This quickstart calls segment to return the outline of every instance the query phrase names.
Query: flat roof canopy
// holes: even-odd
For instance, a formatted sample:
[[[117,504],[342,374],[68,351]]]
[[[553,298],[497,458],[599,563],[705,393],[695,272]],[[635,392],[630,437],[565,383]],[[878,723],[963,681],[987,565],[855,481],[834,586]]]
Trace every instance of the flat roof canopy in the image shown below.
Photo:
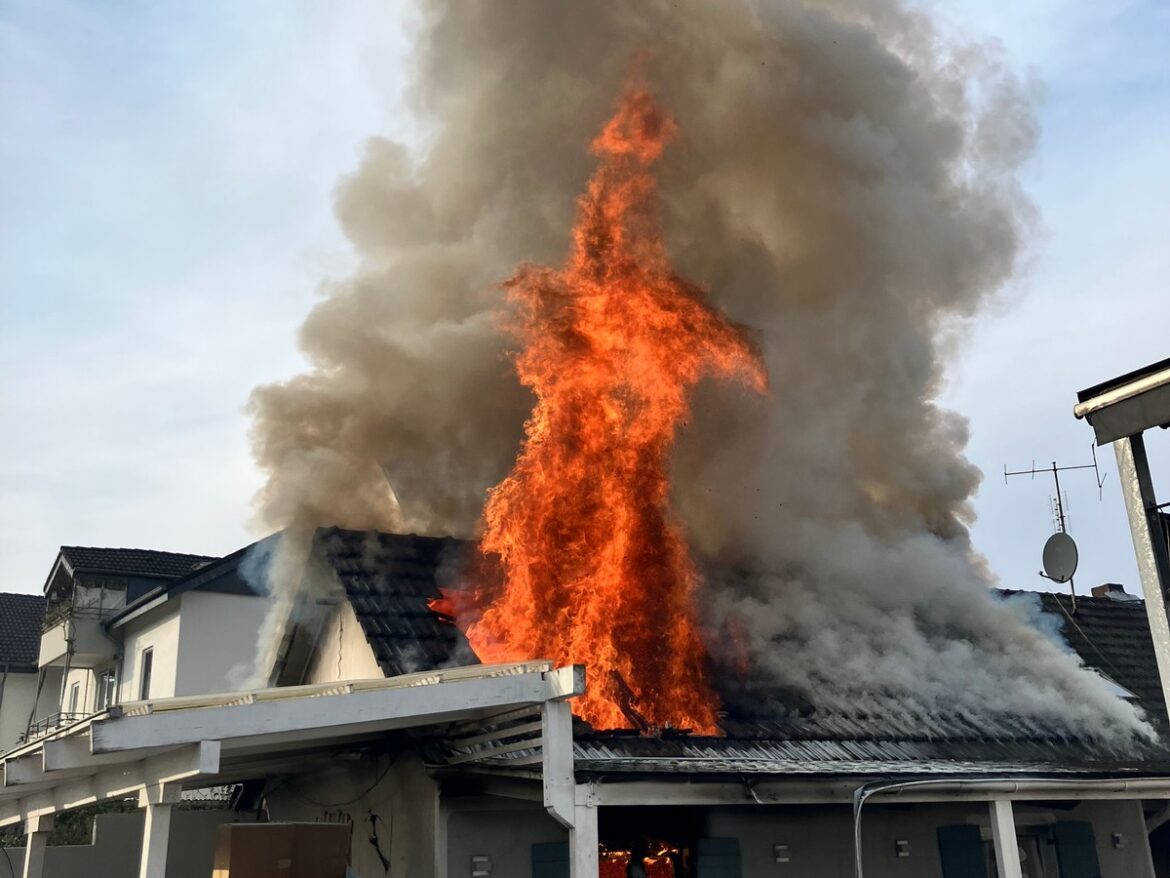
[[[1152,427],[1170,427],[1170,358],[1080,391],[1074,413],[1077,418],[1087,419],[1094,429],[1098,445],[1105,445],[1122,438],[1139,434]]]
[[[580,665],[554,669],[549,661],[455,668],[388,678],[138,702],[114,708],[0,755],[0,827],[105,800],[147,793],[164,787],[192,788],[236,782],[281,771],[302,772],[328,760],[338,747],[376,740],[384,732],[487,717],[501,712],[563,700],[584,692],[584,670]]]

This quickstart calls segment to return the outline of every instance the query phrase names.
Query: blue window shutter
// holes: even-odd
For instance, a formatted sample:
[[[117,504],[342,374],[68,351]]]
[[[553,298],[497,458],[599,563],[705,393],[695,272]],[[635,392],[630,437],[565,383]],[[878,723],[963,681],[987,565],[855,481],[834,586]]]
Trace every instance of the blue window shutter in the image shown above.
[[[531,849],[532,861],[532,878],[570,878],[569,847],[567,843],[548,843],[534,844]]]
[[[1056,822],[1054,829],[1054,837],[1061,878],[1102,878],[1091,823],[1075,821]]]
[[[940,826],[937,831],[943,878],[987,878],[984,844],[978,826],[964,825]]]
[[[742,878],[742,873],[739,840],[732,838],[707,838],[698,840],[696,854],[696,878]]]

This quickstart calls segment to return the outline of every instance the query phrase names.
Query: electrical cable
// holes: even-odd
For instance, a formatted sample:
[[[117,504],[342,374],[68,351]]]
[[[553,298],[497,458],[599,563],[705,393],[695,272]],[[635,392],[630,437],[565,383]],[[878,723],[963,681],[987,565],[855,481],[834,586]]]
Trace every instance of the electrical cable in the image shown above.
[[[391,757],[386,767],[366,789],[351,799],[337,802],[321,802],[313,799],[294,788],[293,794],[304,801],[315,806],[323,808],[338,808],[354,804],[363,798],[375,789],[387,775],[397,760]]]
[[[1084,630],[1079,625],[1074,618],[1064,607],[1058,596],[1056,600],[1056,604],[1068,621],[1092,648],[1107,666],[1112,670],[1115,675],[1121,676],[1120,672],[1110,660],[1098,647]],[[1120,685],[1120,679],[1113,680]]]

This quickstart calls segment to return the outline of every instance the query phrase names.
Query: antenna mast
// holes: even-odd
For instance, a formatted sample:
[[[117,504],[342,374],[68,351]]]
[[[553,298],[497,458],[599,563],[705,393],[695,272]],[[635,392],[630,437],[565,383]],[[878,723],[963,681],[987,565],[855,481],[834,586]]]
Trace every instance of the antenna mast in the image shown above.
[[[1079,470],[1093,470],[1100,498],[1107,473],[1102,475],[1099,468],[1094,445],[1091,446],[1092,464],[1059,466],[1057,462],[1053,461],[1050,468],[1037,469],[1034,460],[1029,470],[1010,471],[1004,465],[1004,478],[1007,485],[1009,477],[1029,476],[1034,480],[1036,475],[1051,473],[1054,481],[1055,491],[1054,511],[1058,533],[1066,536],[1068,542],[1072,543],[1071,537],[1068,537],[1067,517],[1060,484],[1060,472]],[[1076,593],[1071,571],[1066,578],[1059,578],[1041,570],[1040,575],[1054,581],[1069,581],[1074,612],[1076,608]],[[1072,564],[1075,570],[1075,544],[1072,544],[1073,559]]]

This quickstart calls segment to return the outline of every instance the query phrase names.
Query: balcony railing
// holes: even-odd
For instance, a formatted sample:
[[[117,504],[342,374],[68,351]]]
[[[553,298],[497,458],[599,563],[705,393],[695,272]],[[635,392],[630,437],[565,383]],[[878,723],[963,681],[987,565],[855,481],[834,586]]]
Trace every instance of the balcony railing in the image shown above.
[[[87,718],[91,714],[85,713],[78,713],[60,712],[48,716],[31,725],[28,729],[20,738],[20,743],[24,743],[41,737],[55,730]]]
[[[43,624],[43,631],[47,631],[69,619],[78,619],[83,618],[101,621],[111,618],[122,610],[125,606],[76,605],[69,602],[64,602],[47,607]]]

